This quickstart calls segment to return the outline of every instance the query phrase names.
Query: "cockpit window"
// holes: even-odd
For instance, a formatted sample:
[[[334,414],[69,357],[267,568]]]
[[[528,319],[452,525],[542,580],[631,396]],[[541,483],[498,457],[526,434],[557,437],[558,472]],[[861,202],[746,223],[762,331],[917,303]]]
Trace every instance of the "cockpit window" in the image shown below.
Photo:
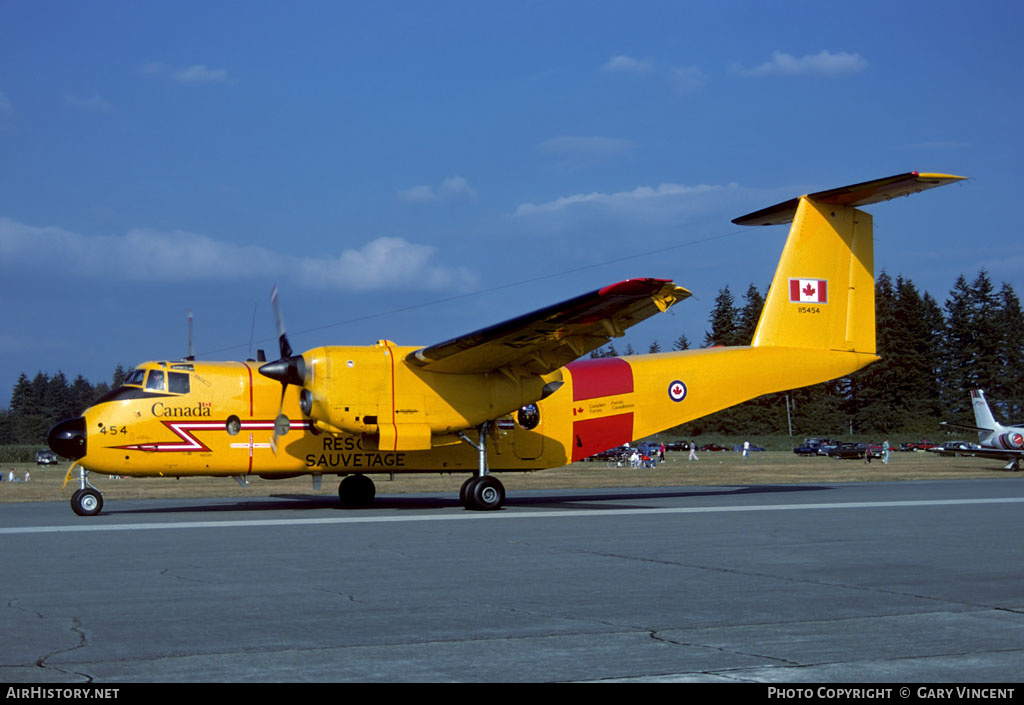
[[[126,379],[123,384],[133,386],[141,386],[145,375],[145,369],[134,369]]]
[[[164,372],[159,370],[150,370],[146,383],[145,389],[148,391],[165,391],[165,379]]]
[[[168,391],[174,393],[187,394],[190,390],[189,374],[181,372],[168,372]]]

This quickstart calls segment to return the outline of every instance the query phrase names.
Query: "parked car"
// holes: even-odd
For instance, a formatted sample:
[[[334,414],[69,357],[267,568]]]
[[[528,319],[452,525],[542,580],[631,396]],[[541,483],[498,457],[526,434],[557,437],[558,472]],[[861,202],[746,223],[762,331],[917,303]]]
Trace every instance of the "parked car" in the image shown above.
[[[703,445],[698,450],[705,451],[710,451],[714,452],[721,451],[726,451],[726,448],[716,443],[711,443]]]
[[[900,446],[900,451],[913,451],[926,450],[937,447],[938,445],[928,440],[923,439],[915,442],[902,443]]]
[[[40,450],[36,452],[35,458],[37,465],[42,465],[57,464],[59,461],[57,455],[51,450]]]
[[[837,446],[829,451],[828,455],[833,458],[838,459],[864,459],[867,452],[867,443],[851,443],[841,443]]]
[[[800,456],[808,456],[827,455],[829,450],[837,445],[837,442],[831,439],[823,438],[805,438],[803,444],[794,449],[794,453]]]
[[[598,461],[617,460],[624,456],[628,456],[628,449],[624,446],[618,446],[599,452],[584,459],[586,461]]]
[[[936,446],[928,449],[929,452],[935,452],[940,453],[949,451],[953,452],[958,451],[962,451],[967,452],[981,448],[980,444],[963,441],[948,441]]]

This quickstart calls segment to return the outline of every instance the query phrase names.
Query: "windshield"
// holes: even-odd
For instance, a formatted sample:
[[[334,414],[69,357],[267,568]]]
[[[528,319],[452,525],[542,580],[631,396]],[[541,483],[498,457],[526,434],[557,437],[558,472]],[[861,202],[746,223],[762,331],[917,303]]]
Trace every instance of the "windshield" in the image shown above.
[[[140,368],[132,371],[123,384],[126,386],[141,386],[145,375],[145,370]]]

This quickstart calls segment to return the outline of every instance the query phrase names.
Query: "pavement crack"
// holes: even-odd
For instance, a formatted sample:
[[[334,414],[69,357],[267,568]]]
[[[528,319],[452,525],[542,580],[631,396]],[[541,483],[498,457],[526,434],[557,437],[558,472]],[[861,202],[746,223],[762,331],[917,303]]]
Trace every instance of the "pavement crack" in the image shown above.
[[[78,617],[72,617],[70,631],[78,636],[77,643],[73,646],[67,648],[55,650],[44,655],[35,662],[36,667],[45,670],[71,675],[82,678],[88,683],[94,682],[91,675],[77,671],[72,671],[47,663],[47,661],[58,655],[72,652],[82,648],[88,645],[88,639],[81,621]]]
[[[663,643],[677,646],[701,649],[727,654],[745,656],[758,658],[790,666],[801,666],[802,664],[784,658],[751,652],[725,648],[706,644],[691,642],[687,642],[669,638],[660,634],[658,630],[650,630],[649,635],[653,640]]]

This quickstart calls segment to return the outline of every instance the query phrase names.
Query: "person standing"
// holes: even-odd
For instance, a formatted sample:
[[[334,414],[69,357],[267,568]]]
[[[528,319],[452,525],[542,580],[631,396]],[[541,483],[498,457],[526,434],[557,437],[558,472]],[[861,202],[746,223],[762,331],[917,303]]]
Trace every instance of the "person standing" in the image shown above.
[[[885,440],[882,447],[883,451],[883,463],[888,465],[889,457],[890,446],[888,440]]]

